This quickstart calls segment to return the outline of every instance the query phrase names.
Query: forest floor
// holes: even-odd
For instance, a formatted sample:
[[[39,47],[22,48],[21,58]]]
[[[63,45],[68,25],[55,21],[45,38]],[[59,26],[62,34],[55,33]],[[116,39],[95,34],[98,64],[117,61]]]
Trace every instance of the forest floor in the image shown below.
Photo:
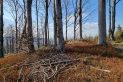
[[[69,41],[65,42],[65,53],[60,54],[59,52],[50,47],[43,47],[41,48],[31,55],[25,55],[28,53],[22,52],[14,55],[12,54],[7,55],[5,58],[0,59],[0,82],[123,82],[123,63],[122,50],[120,50],[122,47],[119,48],[119,45],[113,45],[109,44],[106,46],[96,45],[95,42],[91,41],[84,40],[80,41]]]
[[[118,50],[119,54],[123,56],[123,42],[119,42],[119,43],[114,42],[113,45],[117,50]]]

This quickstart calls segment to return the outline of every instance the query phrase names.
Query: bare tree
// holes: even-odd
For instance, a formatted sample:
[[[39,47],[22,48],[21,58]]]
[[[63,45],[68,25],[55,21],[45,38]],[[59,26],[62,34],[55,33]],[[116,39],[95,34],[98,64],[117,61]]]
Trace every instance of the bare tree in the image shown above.
[[[11,31],[11,39],[10,46],[11,44],[10,50],[11,48],[10,52],[13,53],[14,51],[14,32],[13,27],[14,26],[10,25]]]
[[[47,47],[48,41],[47,39],[49,38],[47,38],[48,34],[47,32],[48,28],[48,0],[45,0],[45,44]]]
[[[109,0],[109,40],[111,37],[111,0]]]
[[[58,40],[57,38],[58,41],[57,46],[59,50],[61,50],[62,53],[64,50],[64,43],[63,30],[62,16],[61,0],[55,0],[56,14],[57,30],[57,34]]]
[[[37,0],[36,1],[36,6],[35,4],[36,10],[36,21],[37,25],[36,23],[37,27],[37,41],[38,49],[40,47],[39,34],[39,18],[38,20],[39,12],[39,4],[38,6],[39,1]]]
[[[26,14],[27,22],[26,27],[27,41],[28,44],[26,45],[28,45],[29,53],[31,53],[35,51],[33,43],[33,38],[32,25],[32,9],[31,11],[32,7],[31,9],[32,5],[32,0],[26,0]]]
[[[68,31],[68,23],[70,19],[70,0],[64,0],[63,3],[64,1],[65,13],[65,21],[66,33],[66,41],[68,39],[67,35]]]
[[[98,9],[98,14],[99,20],[98,18],[99,31],[99,44],[104,45],[106,44],[106,0],[99,0],[98,4],[99,6],[98,7],[99,11]]]
[[[56,16],[56,11],[55,4],[55,0],[54,1],[54,45],[56,48],[57,44],[57,29]]]
[[[19,17],[23,14],[18,13],[21,11],[19,11],[20,7],[19,0],[6,0],[6,2],[7,2],[10,9],[10,13],[13,19],[14,19],[16,32],[16,37],[15,35],[16,39],[16,45],[15,43],[16,47],[16,52],[18,52],[18,45],[19,47],[18,42],[19,38],[18,37],[18,25]]]
[[[21,38],[22,40],[20,42],[20,46],[23,50],[23,47],[27,46],[26,45],[26,41],[27,37],[26,30],[27,21],[26,12],[26,4],[25,0],[23,0],[23,8],[22,6],[23,12],[24,24],[22,33]]]
[[[0,0],[0,57],[4,57],[3,48],[3,0]]]
[[[122,0],[112,0],[112,25],[111,36],[112,40],[115,40],[114,34],[115,30],[115,26],[116,18],[116,5]]]
[[[73,0],[72,3],[74,7],[74,41],[76,38],[76,31],[77,19],[77,12],[78,8],[77,10],[77,4],[78,0],[75,0],[75,6]]]
[[[89,0],[72,0],[72,2],[74,7],[73,11],[74,9],[74,41],[77,37],[75,36],[77,36],[77,32],[75,31],[79,31],[79,32],[78,35],[79,33],[79,38],[82,39],[83,37],[82,38],[83,25],[86,24],[92,14],[93,14],[94,10],[94,9],[89,10],[88,6]],[[87,15],[84,14],[85,12],[86,14]],[[90,8],[90,5],[89,6]]]
[[[82,39],[82,0],[78,0],[79,6],[78,5],[79,10],[78,8],[79,19],[79,23],[80,33],[80,39]]]

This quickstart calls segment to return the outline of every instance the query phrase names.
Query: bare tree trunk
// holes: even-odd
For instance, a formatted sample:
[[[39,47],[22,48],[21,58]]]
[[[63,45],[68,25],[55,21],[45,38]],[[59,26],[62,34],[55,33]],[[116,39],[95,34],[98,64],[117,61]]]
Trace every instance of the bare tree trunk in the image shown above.
[[[67,16],[66,19],[66,40],[68,40],[67,36],[67,32],[68,30],[67,31],[68,27],[67,24],[68,26],[67,21]],[[67,14],[66,13],[66,15],[67,15]]]
[[[32,25],[32,9],[31,11],[32,7],[31,9],[32,5],[32,0],[26,0],[26,12],[27,22],[26,29],[27,39],[28,45],[29,53],[31,53],[35,51],[33,43],[33,38]]]
[[[49,33],[49,28],[47,28],[47,37],[48,43],[47,41],[48,45],[50,44]]]
[[[13,31],[14,33],[12,26],[11,27],[12,35],[11,36],[12,40],[11,38],[11,52],[14,53],[14,36]]]
[[[55,0],[54,1],[54,45],[56,48],[57,44],[57,28],[56,17],[56,13],[55,4]]]
[[[109,40],[111,37],[111,30],[112,32],[111,27],[111,0],[109,0]]]
[[[77,15],[76,16],[77,12],[77,4],[78,0],[76,0],[76,2],[74,10],[74,41],[76,38],[76,27]],[[74,3],[73,2],[73,4],[74,4]]]
[[[38,49],[40,47],[39,36],[39,26],[38,21],[39,23],[38,15],[39,11],[38,10],[38,0],[36,0],[36,17],[37,29],[37,43]]]
[[[57,17],[56,18],[58,31],[57,32],[58,41],[58,45],[57,46],[60,51],[61,49],[61,52],[64,52],[64,40],[63,33],[63,29],[62,16],[62,11],[61,4],[61,0],[55,0],[56,10],[56,15]]]
[[[3,57],[4,57],[3,48],[3,0],[0,0],[0,58]]]
[[[80,39],[82,39],[82,0],[79,0],[79,22],[80,34]]]
[[[74,41],[76,38],[76,14],[74,14]]]
[[[10,48],[10,53],[12,53],[12,36],[10,39],[9,50]]]
[[[67,39],[67,34],[68,22],[68,11],[67,6],[67,2],[64,2],[65,6],[65,13],[66,11],[65,16],[65,20],[66,32],[66,41]],[[66,0],[66,1],[67,1],[68,0]]]
[[[26,4],[25,0],[23,0],[24,8],[24,12],[23,10],[24,14],[23,12],[24,21],[24,25],[21,37],[22,40],[20,42],[20,46],[22,50],[27,44],[27,40],[26,27],[27,23],[26,10]]]
[[[19,10],[19,4],[18,0],[6,0],[10,8],[11,12],[11,16],[13,17],[15,25],[15,52],[18,52],[18,16],[19,12],[18,14]]]
[[[44,31],[42,31],[43,39],[43,47],[45,44],[45,35]]]
[[[18,32],[18,50],[22,49],[21,48],[21,27],[19,27]],[[23,25],[22,24],[22,26],[23,26]]]
[[[112,40],[115,40],[114,34],[115,30],[115,22],[116,10],[116,0],[112,0],[112,33],[111,31]]]
[[[74,41],[76,38],[76,20],[77,22],[76,12],[74,12]]]
[[[48,42],[47,38],[48,40],[47,36],[48,32],[47,34],[48,24],[48,0],[45,0],[45,5],[46,5],[45,9],[46,7],[45,14],[45,46],[47,46]]]
[[[8,42],[9,38],[6,37],[6,54],[8,54],[10,49],[9,48],[9,40]]]
[[[17,18],[18,20],[17,15],[17,11],[16,14],[15,22],[16,34],[16,50],[14,51],[18,52],[18,23],[17,20],[18,22]]]
[[[99,44],[104,45],[106,44],[106,0],[99,0],[98,6],[99,4],[98,9],[99,7],[98,13],[99,11],[98,16],[99,14],[98,18],[99,17],[98,21],[99,29]]]

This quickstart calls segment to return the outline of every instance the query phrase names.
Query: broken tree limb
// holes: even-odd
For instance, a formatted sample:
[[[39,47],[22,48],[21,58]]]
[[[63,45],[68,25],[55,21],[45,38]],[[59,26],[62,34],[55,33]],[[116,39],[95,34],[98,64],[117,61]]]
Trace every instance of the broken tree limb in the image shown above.
[[[100,71],[110,73],[112,71],[108,70],[102,69],[94,67],[95,66],[90,66],[90,68]]]
[[[42,66],[48,66],[60,64],[71,63],[75,63],[81,61],[78,59],[74,59],[76,60],[66,60],[54,62],[49,64],[50,63],[46,64],[39,64]],[[38,63],[41,63],[41,61],[39,61],[37,62],[28,64],[24,64],[21,66],[25,66],[34,65]]]

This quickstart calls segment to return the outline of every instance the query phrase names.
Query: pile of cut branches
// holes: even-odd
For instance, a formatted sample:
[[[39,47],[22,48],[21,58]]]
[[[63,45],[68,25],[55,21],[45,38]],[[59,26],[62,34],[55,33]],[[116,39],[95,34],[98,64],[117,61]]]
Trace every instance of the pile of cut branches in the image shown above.
[[[33,60],[33,58],[31,57],[28,58],[22,62],[6,68],[1,68],[0,70],[3,75],[4,75],[3,80],[3,82],[17,81],[18,82],[52,82],[54,79],[58,74],[60,72],[66,69],[67,69],[68,66],[73,64],[74,63],[78,62],[80,60],[73,59],[69,57],[64,54],[50,54],[48,55],[44,58],[43,59],[39,58],[37,60]],[[6,73],[4,72],[9,70],[12,71],[10,70],[14,71],[14,72]],[[12,78],[12,75],[16,70],[16,76],[15,74]]]

